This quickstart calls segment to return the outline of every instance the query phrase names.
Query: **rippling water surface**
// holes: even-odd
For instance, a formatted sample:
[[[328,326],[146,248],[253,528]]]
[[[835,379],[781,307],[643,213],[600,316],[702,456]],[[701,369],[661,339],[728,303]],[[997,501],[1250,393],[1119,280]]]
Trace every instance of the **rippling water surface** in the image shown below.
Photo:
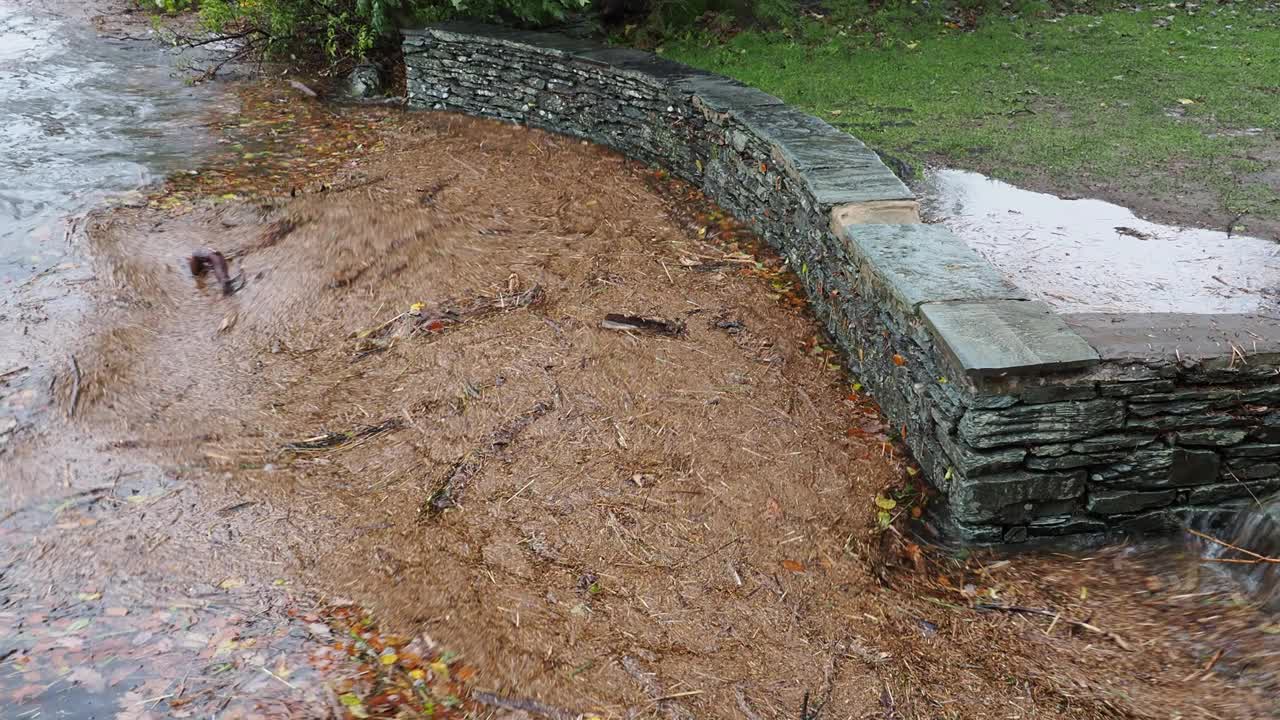
[[[84,211],[110,194],[136,189],[176,169],[193,166],[193,154],[203,142],[197,126],[209,91],[191,86],[176,68],[175,57],[157,44],[100,37],[86,19],[0,0],[0,289],[60,263],[69,250],[66,240],[66,218]]]

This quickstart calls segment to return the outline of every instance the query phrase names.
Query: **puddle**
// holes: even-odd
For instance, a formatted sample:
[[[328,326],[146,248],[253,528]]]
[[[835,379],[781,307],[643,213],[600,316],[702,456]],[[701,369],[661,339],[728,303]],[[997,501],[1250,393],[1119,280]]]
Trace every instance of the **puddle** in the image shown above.
[[[197,118],[213,92],[189,86],[175,69],[174,57],[151,43],[100,38],[86,22],[28,9],[0,0],[0,289],[58,265],[70,252],[64,218],[87,210],[108,194],[133,190],[176,170],[192,166],[202,143]]]
[[[1017,285],[1062,312],[1280,313],[1280,242],[1216,231],[1163,225],[1142,220],[1123,207],[1092,199],[1067,200],[1052,195],[1024,190],[973,172],[939,168],[928,173],[923,193],[923,210],[927,222],[940,222],[967,242]]]

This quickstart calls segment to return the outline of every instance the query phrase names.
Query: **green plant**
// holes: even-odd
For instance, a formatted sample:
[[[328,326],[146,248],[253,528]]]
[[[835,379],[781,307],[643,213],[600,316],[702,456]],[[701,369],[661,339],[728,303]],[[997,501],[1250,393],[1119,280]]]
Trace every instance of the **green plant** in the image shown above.
[[[393,52],[399,28],[417,23],[459,16],[493,20],[513,21],[533,25],[563,18],[568,12],[584,8],[591,0],[204,0],[200,4],[201,17],[206,28],[214,32],[257,38],[265,55],[323,59],[332,64],[361,60],[384,51]],[[166,3],[187,4],[193,0],[155,0]]]

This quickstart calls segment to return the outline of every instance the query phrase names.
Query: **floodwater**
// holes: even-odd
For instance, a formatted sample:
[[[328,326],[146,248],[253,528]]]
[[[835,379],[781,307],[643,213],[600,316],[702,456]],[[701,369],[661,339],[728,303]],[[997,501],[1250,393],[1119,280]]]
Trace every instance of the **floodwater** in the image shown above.
[[[68,261],[70,218],[87,210],[109,194],[130,191],[150,183],[175,170],[189,167],[204,140],[192,121],[212,92],[189,85],[176,67],[175,57],[156,44],[100,37],[85,19],[0,0],[0,289]]]
[[[1139,312],[1280,314],[1280,242],[1205,229],[1173,227],[1142,220],[1123,207],[1095,199],[1064,199],[1048,194],[1025,190],[977,173],[950,169],[937,169],[927,173],[923,203],[926,220],[939,222],[951,229],[1016,284],[1062,312]]]

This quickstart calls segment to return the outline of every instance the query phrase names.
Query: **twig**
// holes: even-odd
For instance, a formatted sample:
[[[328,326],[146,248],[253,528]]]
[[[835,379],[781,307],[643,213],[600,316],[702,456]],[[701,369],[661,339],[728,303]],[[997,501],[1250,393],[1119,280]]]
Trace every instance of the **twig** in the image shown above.
[[[1253,559],[1206,558],[1206,560],[1221,562],[1248,564],[1260,564],[1265,563],[1280,564],[1280,558],[1266,556],[1237,546],[1222,540],[1190,528],[1186,528],[1188,532],[1202,539],[1244,554]]]
[[[578,717],[578,713],[547,705],[532,699],[509,696],[501,696],[495,693],[483,691],[472,691],[469,698],[480,704],[503,709],[522,711],[538,715],[555,720],[574,720]]]
[[[1125,640],[1115,633],[1100,628],[1087,622],[1065,618],[1061,618],[1061,612],[1044,609],[994,604],[978,604],[974,608],[980,611],[999,611],[1022,614],[1031,614],[1049,617],[1082,629],[1102,635],[1110,639],[1123,649],[1127,651],[1132,651],[1132,647]]]
[[[81,374],[75,355],[70,353],[69,358],[73,373],[73,382],[72,393],[68,413],[68,417],[74,417],[77,408],[81,385]]]
[[[741,686],[737,686],[735,690],[736,699],[738,708],[748,720],[761,720],[760,716],[752,709],[748,703],[744,692]]]
[[[16,367],[0,372],[0,381],[9,377],[9,376],[21,373],[29,369],[29,366],[23,366]]]

